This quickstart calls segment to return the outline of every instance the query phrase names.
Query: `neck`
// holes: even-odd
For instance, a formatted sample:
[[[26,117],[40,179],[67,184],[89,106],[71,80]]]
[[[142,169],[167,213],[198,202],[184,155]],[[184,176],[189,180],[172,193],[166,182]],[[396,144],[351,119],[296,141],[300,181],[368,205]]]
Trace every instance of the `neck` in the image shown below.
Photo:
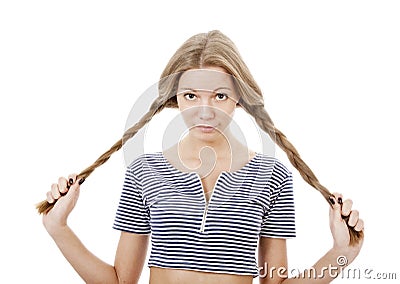
[[[199,139],[195,137],[189,133],[179,144],[179,152],[186,157],[194,159],[198,159],[202,153],[203,154],[208,153],[214,155],[218,158],[230,158],[232,154],[239,145],[240,144],[229,130],[216,136],[215,139],[209,140],[204,139]],[[207,149],[207,151],[203,150]]]
[[[171,164],[180,170],[186,172],[196,170],[202,176],[206,176],[217,164],[219,169],[219,170],[232,171],[239,169],[245,165],[254,154],[244,145],[237,140],[231,132],[227,132],[225,130],[224,134],[212,140],[207,140],[199,139],[189,134],[186,137],[170,148],[165,150],[164,154]]]

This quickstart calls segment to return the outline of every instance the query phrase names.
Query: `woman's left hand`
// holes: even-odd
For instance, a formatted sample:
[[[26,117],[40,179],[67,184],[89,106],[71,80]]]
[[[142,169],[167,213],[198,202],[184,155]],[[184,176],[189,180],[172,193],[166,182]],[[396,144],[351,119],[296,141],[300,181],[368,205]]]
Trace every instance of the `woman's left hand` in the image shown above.
[[[356,210],[352,210],[353,201],[350,199],[343,200],[342,195],[338,193],[334,193],[335,198],[334,203],[330,209],[330,227],[333,238],[334,243],[333,248],[339,252],[345,254],[349,264],[358,254],[361,249],[363,243],[363,239],[360,239],[358,243],[350,246],[350,237],[349,230],[348,226],[353,228],[357,231],[362,231],[364,228],[364,221],[359,218],[359,212]],[[348,223],[341,217],[349,216]]]

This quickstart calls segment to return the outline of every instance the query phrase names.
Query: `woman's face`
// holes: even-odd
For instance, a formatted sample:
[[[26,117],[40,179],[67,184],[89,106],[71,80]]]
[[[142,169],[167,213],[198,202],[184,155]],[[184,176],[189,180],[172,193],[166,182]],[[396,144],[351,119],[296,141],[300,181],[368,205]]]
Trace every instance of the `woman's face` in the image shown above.
[[[191,69],[183,73],[178,84],[177,99],[179,109],[187,126],[190,130],[190,134],[202,140],[209,140],[215,138],[223,132],[230,123],[239,99],[233,83],[233,78],[224,68],[218,67],[208,67],[201,69]]]

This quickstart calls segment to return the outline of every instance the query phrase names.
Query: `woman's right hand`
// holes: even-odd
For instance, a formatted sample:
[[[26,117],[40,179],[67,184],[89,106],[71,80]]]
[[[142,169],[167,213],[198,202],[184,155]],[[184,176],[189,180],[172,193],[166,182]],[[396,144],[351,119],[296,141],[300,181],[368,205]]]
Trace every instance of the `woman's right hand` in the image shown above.
[[[51,184],[51,191],[47,192],[47,196],[46,200],[50,203],[56,202],[51,210],[47,214],[43,214],[43,223],[46,229],[50,235],[54,233],[59,229],[66,226],[68,217],[71,212],[75,206],[77,201],[79,197],[80,187],[79,182],[77,182],[77,174],[72,174],[68,176],[68,179],[61,177],[58,179],[58,183]]]

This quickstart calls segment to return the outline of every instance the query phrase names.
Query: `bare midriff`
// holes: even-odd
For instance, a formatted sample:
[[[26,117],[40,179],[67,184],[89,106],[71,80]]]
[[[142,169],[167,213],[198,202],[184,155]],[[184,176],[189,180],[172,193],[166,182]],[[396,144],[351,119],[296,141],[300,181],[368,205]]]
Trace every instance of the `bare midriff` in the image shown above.
[[[150,267],[150,277],[149,284],[212,284],[252,284],[253,276],[249,275],[239,275],[219,273],[202,272],[198,271],[179,269],[170,269],[155,267]]]

